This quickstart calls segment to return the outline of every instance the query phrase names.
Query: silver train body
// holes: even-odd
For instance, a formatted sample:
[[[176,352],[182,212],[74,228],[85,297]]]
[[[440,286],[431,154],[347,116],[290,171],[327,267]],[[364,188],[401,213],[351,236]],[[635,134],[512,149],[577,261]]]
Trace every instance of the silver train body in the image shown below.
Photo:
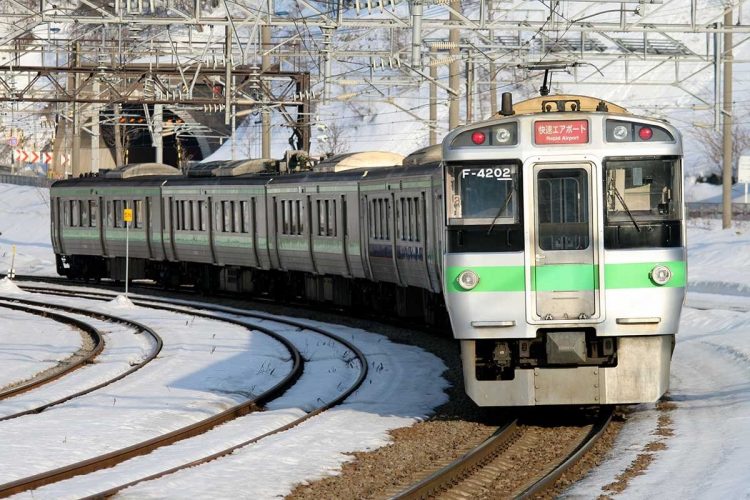
[[[478,405],[614,404],[656,401],[668,389],[671,357],[685,295],[686,261],[680,132],[664,122],[635,117],[611,104],[573,96],[556,99],[536,99],[520,104],[513,115],[457,129],[444,139],[443,157],[446,171],[446,250],[444,254],[445,296],[455,337],[460,340],[466,391]]]
[[[457,129],[447,136],[436,159],[421,153],[401,161],[379,155],[369,166],[347,158],[350,170],[288,174],[248,174],[253,167],[241,162],[208,165],[186,176],[165,166],[143,165],[98,176],[60,181],[52,186],[52,239],[60,274],[75,278],[125,279],[125,241],[128,236],[129,279],[150,278],[171,286],[189,282],[202,287],[300,298],[438,322],[446,308],[455,338],[460,342],[466,392],[480,406],[635,403],[656,400],[668,389],[670,361],[685,291],[686,263],[680,134],[667,123],[633,116],[614,105],[582,97],[526,101],[515,107],[515,113]],[[125,208],[132,210],[133,221],[126,227]]]

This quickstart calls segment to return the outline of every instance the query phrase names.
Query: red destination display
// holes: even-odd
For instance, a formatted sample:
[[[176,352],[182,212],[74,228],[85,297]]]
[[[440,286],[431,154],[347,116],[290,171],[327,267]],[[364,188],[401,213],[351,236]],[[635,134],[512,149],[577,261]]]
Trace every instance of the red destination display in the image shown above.
[[[588,124],[587,120],[566,120],[564,121],[536,121],[534,124],[534,136],[536,144],[587,144],[589,139]]]

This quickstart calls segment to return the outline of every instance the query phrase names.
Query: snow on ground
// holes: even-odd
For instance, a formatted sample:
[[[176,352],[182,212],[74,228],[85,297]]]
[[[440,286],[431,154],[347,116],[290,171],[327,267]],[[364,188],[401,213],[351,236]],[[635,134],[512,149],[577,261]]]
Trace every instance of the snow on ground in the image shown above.
[[[719,221],[691,221],[688,233],[689,254],[688,297],[673,360],[670,399],[675,408],[665,413],[652,405],[637,405],[634,409],[607,460],[565,495],[571,498],[593,498],[601,494],[625,498],[750,498],[750,480],[747,474],[750,457],[750,311],[750,223],[735,222],[733,229],[721,230]],[[192,491],[199,497],[232,496],[241,491],[251,498],[284,495],[293,483],[336,472],[351,450],[376,448],[387,442],[387,429],[412,423],[443,401],[442,363],[417,349],[391,345],[380,337],[362,332],[348,332],[371,357],[378,352],[384,361],[394,360],[386,377],[370,376],[381,383],[362,391],[346,405],[294,430],[294,444],[278,435],[235,455],[230,463],[223,460],[126,491],[126,495],[139,498]],[[54,260],[44,234],[49,231],[45,212],[43,189],[0,186],[6,194],[0,205],[0,256],[14,243],[25,250],[17,258],[17,272],[54,275]],[[651,461],[643,474],[633,477],[622,494],[603,490],[639,456],[648,456]],[[296,406],[284,408],[283,402],[262,417],[271,420],[291,418],[300,411]],[[225,426],[221,432],[231,435],[251,424],[255,430],[271,424],[247,419]],[[401,369],[422,362],[420,377],[403,377]],[[232,471],[251,467],[258,474],[238,479]],[[389,392],[402,396],[384,407],[383,396]],[[356,445],[343,446],[345,435],[358,437]],[[657,431],[665,414],[669,415],[670,425]],[[326,443],[314,456],[310,443]],[[16,220],[13,225],[6,223],[10,206]],[[48,497],[58,497],[62,492],[49,490]],[[204,446],[199,441],[184,446]],[[12,292],[0,287],[2,296]],[[426,380],[435,380],[434,385],[425,386]],[[161,460],[165,455],[154,455],[153,460]],[[179,452],[161,451],[168,456]],[[734,191],[742,196],[742,186]],[[7,260],[0,260],[0,265],[7,266]]]

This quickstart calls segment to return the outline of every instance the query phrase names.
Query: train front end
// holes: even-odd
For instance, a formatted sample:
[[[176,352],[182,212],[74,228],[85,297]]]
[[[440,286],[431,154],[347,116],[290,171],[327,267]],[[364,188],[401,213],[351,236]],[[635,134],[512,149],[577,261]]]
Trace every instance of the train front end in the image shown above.
[[[686,284],[686,252],[682,174],[682,146],[679,131],[665,122],[631,115],[616,105],[578,95],[527,100],[513,108],[504,105],[504,116],[459,128],[447,136],[443,144],[446,212],[444,260],[444,293],[455,337],[461,342],[465,390],[479,406],[517,406],[574,404],[620,404],[656,401],[668,390],[670,366]]]

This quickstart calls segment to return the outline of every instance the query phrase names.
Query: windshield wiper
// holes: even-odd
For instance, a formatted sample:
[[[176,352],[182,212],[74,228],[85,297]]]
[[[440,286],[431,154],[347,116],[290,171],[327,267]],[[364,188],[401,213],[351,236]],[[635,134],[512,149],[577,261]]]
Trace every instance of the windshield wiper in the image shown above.
[[[507,208],[509,203],[515,192],[515,182],[514,182],[498,212],[494,218],[486,234],[489,235],[493,229],[497,221],[500,216]]]
[[[614,182],[614,178],[613,177],[609,187],[611,192],[613,192],[619,201],[633,224],[637,231],[637,232],[641,232],[640,228],[631,212],[628,207],[624,199],[617,188]]]

